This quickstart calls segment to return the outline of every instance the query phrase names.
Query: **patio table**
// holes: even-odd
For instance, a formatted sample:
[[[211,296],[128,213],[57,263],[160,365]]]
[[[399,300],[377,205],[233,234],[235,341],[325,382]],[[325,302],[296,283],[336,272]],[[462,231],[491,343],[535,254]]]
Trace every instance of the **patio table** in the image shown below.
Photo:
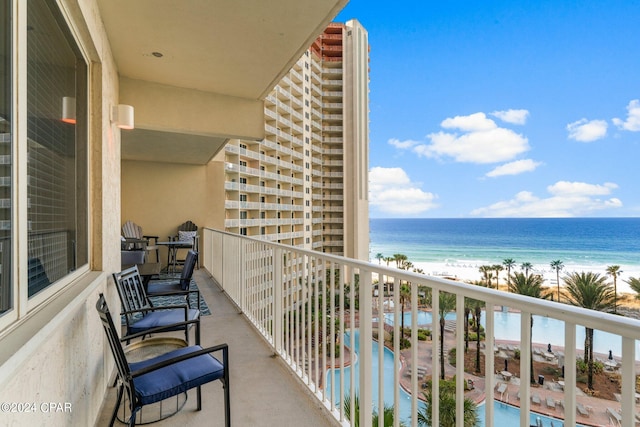
[[[167,267],[167,272],[175,273],[176,269],[176,266],[178,262],[177,257],[177,253],[179,249],[189,249],[193,248],[193,241],[163,241],[161,242],[157,242],[157,245],[161,246],[165,246],[168,248]]]

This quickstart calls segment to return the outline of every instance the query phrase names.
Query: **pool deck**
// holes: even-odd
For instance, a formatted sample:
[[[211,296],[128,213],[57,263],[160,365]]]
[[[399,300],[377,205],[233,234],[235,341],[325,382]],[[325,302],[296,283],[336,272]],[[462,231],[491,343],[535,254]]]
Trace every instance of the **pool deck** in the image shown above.
[[[596,426],[615,426],[620,425],[612,421],[619,413],[621,406],[619,402],[586,395],[583,391],[576,387],[576,403],[584,408],[583,413],[576,412],[576,422],[583,425]],[[564,391],[562,385],[555,381],[546,381],[544,385],[531,390],[531,396],[539,396],[539,403],[530,402],[531,411],[559,419],[564,419]],[[496,374],[494,399],[517,407],[521,406],[519,399],[520,378],[514,377],[506,379],[500,374]],[[430,377],[432,360],[431,349],[432,345],[431,341],[419,342],[418,362],[419,374],[425,378]],[[485,378],[466,373],[465,378],[473,381],[474,389],[466,392],[465,396],[478,403],[485,401]],[[408,392],[411,388],[411,381],[410,370],[407,361],[410,360],[410,350],[404,350],[402,354],[403,366],[400,373],[400,385]],[[445,330],[445,348],[452,348],[455,344],[454,333]],[[455,367],[445,361],[445,375],[450,378],[455,374]],[[498,347],[514,344],[513,342],[495,342]],[[533,357],[545,361],[544,355],[534,355]],[[507,389],[497,390],[500,384],[505,384]],[[554,346],[554,352],[561,349]],[[636,414],[640,407],[636,404]],[[549,397],[549,406],[546,402]]]

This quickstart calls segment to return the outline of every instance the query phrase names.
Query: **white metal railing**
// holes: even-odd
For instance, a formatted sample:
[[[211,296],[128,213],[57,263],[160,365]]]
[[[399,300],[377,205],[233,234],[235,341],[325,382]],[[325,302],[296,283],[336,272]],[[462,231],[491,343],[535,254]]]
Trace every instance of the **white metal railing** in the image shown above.
[[[372,368],[372,351],[374,344],[383,355],[384,340],[375,341],[372,334],[383,336],[386,323],[377,321],[379,314],[385,312],[385,301],[393,301],[392,313],[398,320],[401,312],[400,291],[386,298],[375,298],[373,289],[376,282],[391,284],[396,291],[406,282],[410,288],[409,304],[411,315],[411,350],[407,361],[395,356],[392,372],[394,418],[395,426],[400,420],[400,363],[418,367],[418,289],[431,291],[431,313],[440,313],[440,293],[456,295],[456,319],[464,319],[465,298],[485,302],[485,372],[494,373],[494,306],[501,306],[521,312],[520,324],[510,325],[520,331],[520,426],[529,426],[531,389],[530,385],[531,323],[532,315],[564,321],[565,376],[564,381],[564,426],[576,425],[576,405],[576,327],[587,327],[621,336],[621,427],[635,426],[636,340],[640,339],[640,322],[629,318],[588,310],[550,301],[531,298],[445,279],[405,271],[376,264],[268,242],[205,228],[203,234],[203,265],[276,352],[342,424],[348,426],[342,402],[347,395],[354,401],[354,388],[346,388],[345,377],[350,374],[350,384],[356,384],[356,371],[347,367],[357,362],[353,351],[348,360],[343,351],[336,355],[336,343],[342,343],[343,331],[359,328],[358,385],[360,426],[372,426],[372,410],[384,407],[384,367],[381,362],[375,373]],[[434,314],[431,326],[432,378],[439,378],[441,367],[438,358],[440,333],[438,316]],[[485,376],[485,426],[494,426],[494,399],[495,375]],[[415,427],[419,408],[418,369],[412,369],[409,388],[411,408],[410,420],[401,420]],[[400,355],[400,322],[393,322],[393,326],[387,325],[393,332],[392,351]],[[457,321],[455,328],[455,348],[464,349],[464,322]],[[456,351],[455,378],[464,378],[464,351]],[[463,427],[463,398],[456,400],[456,426]],[[327,391],[327,369],[335,373],[335,383]],[[456,396],[464,396],[464,381],[456,381]],[[439,381],[432,381],[432,396],[439,396]],[[439,420],[439,404],[434,404],[432,417]],[[355,349],[355,334],[350,334],[349,348]],[[377,378],[378,389],[372,390],[372,378]]]

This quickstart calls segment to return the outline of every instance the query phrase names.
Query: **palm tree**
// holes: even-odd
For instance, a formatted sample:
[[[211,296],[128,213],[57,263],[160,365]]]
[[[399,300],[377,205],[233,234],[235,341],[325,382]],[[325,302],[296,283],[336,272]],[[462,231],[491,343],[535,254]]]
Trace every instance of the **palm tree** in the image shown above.
[[[399,267],[400,269],[409,271],[412,267],[413,269],[413,264],[412,262],[407,260],[403,260],[401,263],[401,265]]]
[[[383,409],[383,424],[385,427],[389,426],[390,427],[394,425],[394,407],[385,405]],[[351,426],[355,427],[359,427],[359,414],[360,410],[359,399],[359,395],[354,395],[354,415]],[[351,400],[349,394],[344,397],[343,405],[346,419],[351,420]],[[379,422],[379,414],[375,410],[372,415],[372,427],[377,427]],[[399,425],[400,427],[404,427],[407,425],[400,420]]]
[[[402,283],[400,287],[400,292],[399,294],[401,306],[401,341],[404,340],[404,319],[405,303],[411,300],[411,286],[407,283]]]
[[[386,266],[388,267],[391,261],[395,260],[394,259],[393,257],[384,257],[384,259],[382,259],[386,262]]]
[[[377,253],[375,257],[378,261],[380,265],[382,263],[380,262],[384,259],[384,255],[381,253]]]
[[[475,369],[476,373],[481,373],[480,364],[480,342],[481,340],[480,327],[482,308],[487,304],[483,301],[471,299],[473,310],[474,323],[476,328],[476,358]],[[486,286],[482,281],[476,281],[472,284],[479,286]]]
[[[517,272],[512,275],[508,288],[510,292],[535,298],[548,298],[548,293],[546,289],[542,287],[544,280],[541,275],[530,275],[525,273]],[[533,364],[533,350],[530,339],[530,383],[535,383]],[[531,317],[531,323],[530,327],[532,328],[533,324],[533,317]]]
[[[456,304],[456,295],[451,293],[439,292],[439,308],[440,336],[440,353],[441,379],[444,380],[445,378],[445,372],[444,365],[445,367],[444,350],[444,341],[445,315],[454,310],[455,310]]]
[[[533,267],[533,265],[529,262],[523,262],[520,267],[523,271],[524,269],[524,274],[527,275],[529,274],[529,269],[530,271]]]
[[[502,264],[506,267],[507,271],[507,280],[509,283],[511,273],[511,269],[515,266],[516,262],[515,260],[511,258],[506,258],[508,259],[504,259]]]
[[[394,254],[392,258],[396,263],[397,268],[401,268],[402,262],[407,260],[408,258],[406,255],[397,253],[399,254]]]
[[[456,427],[456,404],[455,381],[440,381],[439,392],[439,421],[435,424],[441,427]],[[417,416],[418,426],[433,426],[432,413],[432,409],[433,400],[431,390],[423,393],[427,405],[419,407]],[[464,418],[463,427],[474,427],[479,425],[480,420],[476,411],[477,405],[470,398],[464,398]]]
[[[496,276],[495,274],[496,282],[496,289],[498,289],[499,285],[499,273],[504,270],[503,266],[500,264],[496,264],[491,267],[494,272],[495,270]]]
[[[638,278],[630,277],[628,281],[627,279],[625,282],[630,285],[631,289],[636,293],[635,299],[640,299],[640,278]]]
[[[473,308],[473,299],[469,298],[464,298],[464,319],[465,319],[464,323],[465,345],[464,349],[465,353],[468,351],[469,341],[469,317]]]
[[[612,276],[613,280],[614,290],[614,308],[613,310],[615,314],[617,311],[617,278],[622,272],[619,265],[612,265],[607,267],[606,271],[608,275]]]
[[[607,283],[605,278],[596,273],[586,272],[568,274],[564,279],[566,286],[568,303],[572,305],[589,309],[600,311],[611,311],[615,303],[615,298],[611,289]],[[593,390],[593,343],[593,329],[585,326],[585,360],[588,365],[588,380],[587,385],[588,389]]]
[[[551,268],[556,271],[557,279],[557,301],[560,302],[560,284],[559,273],[563,268],[563,262],[560,260],[552,260],[550,264]]]
[[[479,267],[479,271],[483,274],[484,279],[488,287],[491,287],[492,272],[493,270],[492,266],[487,265],[483,265]]]

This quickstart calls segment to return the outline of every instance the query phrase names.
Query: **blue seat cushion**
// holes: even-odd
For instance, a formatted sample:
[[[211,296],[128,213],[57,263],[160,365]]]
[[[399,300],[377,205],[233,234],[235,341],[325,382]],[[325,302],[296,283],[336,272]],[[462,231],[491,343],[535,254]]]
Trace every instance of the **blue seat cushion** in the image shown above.
[[[158,283],[149,283],[147,290],[147,294],[150,296],[153,296],[153,294],[167,294],[165,293],[184,291],[188,289],[181,286],[180,282],[160,282]]]
[[[190,389],[224,377],[224,365],[209,353],[199,356],[176,363],[133,379],[136,395],[141,405],[146,405],[163,400],[184,392]],[[148,366],[186,354],[193,353],[203,348],[197,345],[178,349],[150,359],[129,364],[132,372]]]
[[[132,333],[142,332],[151,328],[166,326],[176,323],[185,321],[184,313],[184,309],[167,309],[149,312],[142,317],[142,318],[131,325],[129,329],[131,334]],[[199,318],[201,312],[197,309],[187,309],[187,320],[194,320]],[[179,326],[174,329],[166,329],[169,330],[179,330],[184,329],[184,326]]]

